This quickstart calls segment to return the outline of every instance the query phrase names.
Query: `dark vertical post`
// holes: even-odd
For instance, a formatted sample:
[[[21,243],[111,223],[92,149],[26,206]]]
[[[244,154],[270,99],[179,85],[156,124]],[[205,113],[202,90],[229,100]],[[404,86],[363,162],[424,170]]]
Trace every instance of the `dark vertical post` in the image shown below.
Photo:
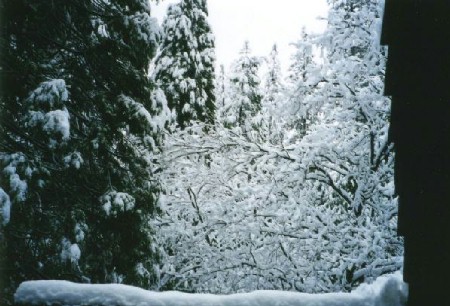
[[[386,69],[385,94],[392,97],[390,139],[394,142],[395,158],[395,186],[399,199],[399,234],[404,236],[405,245],[404,262],[404,279],[409,285],[410,292],[407,306],[442,305],[450,305],[448,298],[444,298],[449,287],[450,271],[450,0],[386,0],[382,34],[382,43],[388,46],[388,61]]]

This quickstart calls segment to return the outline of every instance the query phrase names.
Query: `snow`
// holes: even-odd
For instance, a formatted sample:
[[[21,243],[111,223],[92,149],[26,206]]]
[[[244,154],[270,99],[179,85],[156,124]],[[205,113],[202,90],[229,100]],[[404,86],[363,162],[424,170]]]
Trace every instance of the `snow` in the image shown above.
[[[103,203],[103,209],[107,216],[114,215],[112,216],[117,216],[118,213],[128,211],[133,209],[135,205],[135,199],[130,195],[126,193],[113,191],[107,193],[101,197],[100,201]]]
[[[80,169],[81,166],[84,162],[80,152],[75,151],[68,155],[64,157],[64,163],[67,168],[72,166],[73,167],[76,169]]]
[[[153,132],[158,132],[162,130],[170,118],[170,112],[163,92],[159,88],[154,90],[151,97],[152,109],[156,109],[160,108],[161,110],[159,114],[152,115],[147,109],[144,105],[125,95],[121,95],[121,100],[124,104],[126,108],[130,110],[133,115],[145,121],[147,125],[151,128]]]
[[[404,306],[407,294],[407,287],[401,280],[402,276],[399,272],[395,274],[380,277],[371,285],[363,284],[351,293],[338,293],[316,294],[276,291],[258,291],[228,295],[196,294],[191,294],[174,291],[164,292],[153,292],[134,287],[118,284],[78,284],[65,281],[50,280],[32,281],[22,282],[15,294],[15,302],[19,304],[36,305],[98,305],[145,306],[143,305],[162,306],[182,305],[187,306],[245,306],[270,306],[274,305],[283,306]]]
[[[16,173],[14,173],[10,175],[10,185],[11,191],[13,191],[16,195],[16,199],[19,201],[25,201],[27,191],[28,187],[27,183],[25,180],[21,180],[19,175]]]
[[[7,225],[5,224],[9,223],[10,217],[11,204],[10,199],[7,193],[0,187],[0,208],[1,218],[3,225]]]
[[[60,255],[61,261],[63,262],[70,261],[71,263],[76,264],[79,260],[81,256],[81,251],[78,245],[79,244],[72,244],[68,239],[64,238],[61,243],[62,247],[62,251]]]
[[[52,107],[59,103],[68,101],[69,94],[67,90],[65,81],[62,79],[53,79],[48,81],[41,83],[38,88],[33,91],[29,97],[28,100],[35,104],[43,104]]]
[[[75,233],[75,238],[77,242],[80,242],[84,240],[85,236],[85,230],[87,226],[84,224],[76,224],[75,227],[74,231]]]
[[[73,262],[77,262],[80,259],[81,255],[81,251],[78,245],[79,244],[72,244],[69,249],[70,254],[72,263]]]
[[[26,180],[22,180],[20,176],[17,172],[26,161],[26,159],[24,155],[20,153],[16,153],[9,156],[5,161],[8,165],[3,169],[3,173],[9,178],[9,196],[14,200],[21,202],[25,201],[27,193],[28,185]],[[29,174],[29,169],[25,171]]]
[[[138,39],[145,42],[150,45],[156,45],[160,38],[161,33],[159,25],[156,18],[152,18],[148,13],[144,12],[139,12],[125,18],[125,26],[129,27],[131,31],[134,31]]]
[[[61,79],[54,79],[49,81],[43,82],[31,93],[27,100],[29,109],[27,117],[27,124],[29,128],[33,128],[38,127],[48,134],[49,148],[55,148],[61,142],[67,141],[70,136],[70,116],[65,104],[69,99],[69,94],[67,90],[65,81]],[[57,135],[55,140],[53,137]],[[62,140],[57,141],[56,139]]]
[[[168,103],[165,95],[163,91],[160,87],[153,89],[151,96],[152,109],[161,109],[160,113],[152,117],[151,125],[154,132],[158,132],[163,130],[167,123],[175,119],[175,114],[171,112],[170,108],[168,107]]]
[[[43,127],[43,130],[50,134],[55,133],[61,135],[63,140],[67,140],[70,135],[70,129],[69,112],[65,108],[62,110],[56,110],[48,112],[45,116],[45,123]]]

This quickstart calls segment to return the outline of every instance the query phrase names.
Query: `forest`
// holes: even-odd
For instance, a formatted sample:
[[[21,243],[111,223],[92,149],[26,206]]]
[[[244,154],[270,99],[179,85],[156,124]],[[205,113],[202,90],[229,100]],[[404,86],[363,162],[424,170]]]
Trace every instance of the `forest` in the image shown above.
[[[230,68],[216,63],[214,34],[208,21],[207,0],[182,0],[170,6],[161,26],[152,16],[149,0],[1,0],[0,194],[0,304],[13,305],[13,294],[22,281],[57,279],[89,284],[126,284],[157,291],[175,290],[192,293],[226,294],[259,290],[280,290],[307,293],[347,292],[380,276],[402,270],[403,241],[397,235],[397,209],[393,175],[394,154],[388,138],[390,101],[383,93],[387,48],[379,45],[383,0],[328,0],[327,30],[319,35],[300,31],[286,76],[282,72],[276,44],[264,58],[252,55],[251,41],[242,42],[242,49]]]

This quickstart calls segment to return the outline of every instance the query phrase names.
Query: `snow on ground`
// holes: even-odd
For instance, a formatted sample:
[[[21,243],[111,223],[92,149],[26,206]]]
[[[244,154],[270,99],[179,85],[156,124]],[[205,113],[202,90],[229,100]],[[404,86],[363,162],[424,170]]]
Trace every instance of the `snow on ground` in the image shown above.
[[[153,292],[134,287],[118,284],[93,285],[89,284],[77,284],[66,281],[48,280],[23,282],[16,291],[15,300],[17,304],[38,305],[86,305],[105,306],[109,305],[124,306],[225,306],[323,306],[404,306],[407,294],[407,287],[402,281],[401,273],[379,277],[373,284],[363,284],[351,293],[306,294],[302,293],[275,291],[257,291],[249,293],[243,293],[228,295],[190,294],[173,291],[167,292]]]

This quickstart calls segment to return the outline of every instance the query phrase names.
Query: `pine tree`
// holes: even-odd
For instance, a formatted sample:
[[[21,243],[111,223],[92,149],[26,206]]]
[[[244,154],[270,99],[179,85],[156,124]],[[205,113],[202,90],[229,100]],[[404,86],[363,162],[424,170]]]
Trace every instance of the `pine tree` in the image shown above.
[[[215,63],[214,40],[210,26],[207,20],[208,14],[206,0],[183,0],[179,3],[170,6],[163,24],[163,38],[160,49],[154,64],[153,78],[163,91],[167,99],[169,107],[175,111],[176,121],[179,127],[184,128],[189,125],[192,120],[196,120],[212,124],[214,120],[215,104],[215,89],[214,85],[215,75]]]
[[[30,279],[55,278],[98,283],[107,282],[121,282],[150,287],[153,263],[158,259],[152,248],[152,231],[147,222],[155,211],[155,202],[158,196],[158,184],[152,179],[153,155],[158,149],[160,131],[164,125],[164,116],[167,111],[157,92],[152,95],[153,86],[146,74],[159,38],[156,21],[151,18],[149,4],[144,0],[98,1],[85,0],[67,1],[60,0],[44,1],[3,0],[1,4],[5,17],[2,23],[2,76],[0,158],[0,197],[3,213],[2,228],[7,249],[3,258],[9,265],[4,274],[9,297],[20,281]]]
[[[229,94],[230,96],[229,80],[223,65],[221,65],[220,70],[216,78],[216,94],[215,92],[216,100],[216,122],[222,123],[226,121],[226,115],[227,117],[226,108],[230,103],[230,99]]]
[[[318,108],[324,103],[323,99],[315,99],[315,90],[319,89],[319,85],[323,80],[321,66],[314,60],[314,37],[310,35],[303,29],[299,40],[293,44],[295,50],[291,58],[291,64],[288,70],[287,85],[287,93],[288,97],[283,108],[291,116],[292,121],[289,123],[297,129],[301,136],[305,134],[309,127],[315,119]]]
[[[283,138],[282,134],[286,131],[283,126],[286,118],[284,110],[279,107],[284,103],[286,98],[282,76],[281,67],[278,54],[278,49],[276,44],[274,44],[270,53],[264,60],[266,70],[263,79],[263,91],[261,103],[261,109],[258,116],[255,120],[254,128],[261,140],[268,141],[275,143],[279,140]]]
[[[225,107],[226,109],[227,118],[225,124],[228,126],[237,126],[242,128],[245,132],[251,130],[251,120],[258,112],[261,108],[262,95],[260,88],[260,80],[258,74],[258,72],[261,62],[259,58],[252,56],[248,41],[246,41],[241,51],[238,59],[233,64],[230,79],[230,104]]]
[[[311,65],[314,65],[313,54],[313,45],[311,41],[311,37],[303,28],[301,32],[301,36],[299,40],[293,44],[295,51],[291,58],[291,64],[288,70],[288,82],[296,84],[299,80],[306,81],[309,70]]]
[[[224,65],[220,65],[220,70],[218,76],[217,74],[215,89],[216,87],[216,108],[218,109],[222,108],[226,105],[227,93],[227,77],[225,71]]]
[[[276,44],[274,44],[271,51],[269,55],[266,59],[267,65],[267,71],[265,76],[264,91],[264,95],[263,104],[270,105],[268,104],[273,104],[277,101],[282,90],[282,78],[280,62],[278,56],[278,49]]]

